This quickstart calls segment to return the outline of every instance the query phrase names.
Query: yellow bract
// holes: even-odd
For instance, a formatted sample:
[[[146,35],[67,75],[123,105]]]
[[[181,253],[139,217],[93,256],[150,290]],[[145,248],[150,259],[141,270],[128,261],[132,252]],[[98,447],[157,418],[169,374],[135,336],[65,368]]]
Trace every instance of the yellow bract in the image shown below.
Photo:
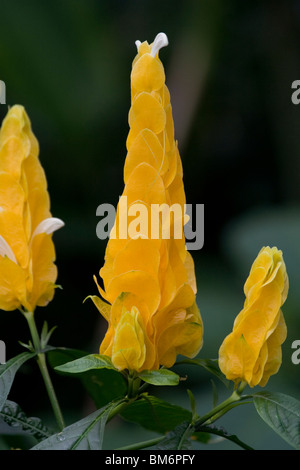
[[[0,132],[0,309],[6,310],[23,309],[33,312],[36,306],[45,306],[53,298],[57,273],[55,263],[55,250],[51,237],[52,232],[63,225],[62,220],[51,217],[50,204],[45,174],[38,157],[39,151],[38,143],[32,131],[29,119],[23,107],[15,104],[8,112],[3,122]]]
[[[115,225],[112,232],[116,234],[115,238],[111,237],[107,245],[104,265],[100,271],[104,286],[104,290],[97,283],[100,294],[111,306],[110,312],[95,296],[91,297],[95,304],[108,322],[108,329],[100,348],[100,353],[111,357],[113,363],[119,370],[126,369],[137,371],[148,369],[158,369],[160,365],[171,367],[179,354],[194,358],[202,346],[203,330],[202,320],[195,301],[196,285],[193,259],[186,249],[184,234],[185,193],[182,177],[182,166],[177,144],[174,139],[174,127],[169,92],[166,86],[164,68],[156,52],[151,54],[153,45],[145,42],[138,45],[138,53],[133,62],[131,77],[131,94],[132,104],[129,113],[129,121],[130,129],[127,140],[127,155],[124,167],[124,186],[123,196],[126,196],[129,214],[126,227],[121,212],[121,198],[118,205]],[[172,213],[168,225],[165,219],[156,227],[150,215],[154,204],[170,206],[177,204],[183,215],[176,218]],[[148,215],[145,224],[140,223],[140,236],[134,238],[129,230],[133,227],[137,230],[138,220],[131,211],[136,204],[145,209]],[[175,223],[180,224],[180,238],[173,237]],[[151,238],[151,224],[153,231],[159,235]],[[163,237],[161,233],[170,233],[170,237]],[[121,236],[125,230],[125,236]]]
[[[123,307],[121,317],[118,322],[115,331],[112,352],[112,361],[115,366],[120,369],[128,369],[139,370],[145,361],[146,351],[144,332],[144,327],[141,321],[141,315],[136,307],[132,307],[130,312]]]
[[[282,361],[281,345],[285,341],[287,332],[285,323],[281,308],[286,299],[288,291],[288,278],[281,251],[276,248],[263,247],[254,262],[244,288],[246,297],[244,307],[235,320],[232,333],[226,337],[219,351],[219,364],[220,368],[227,378],[236,382],[245,381],[252,387],[257,385],[265,386],[271,375],[277,373]]]

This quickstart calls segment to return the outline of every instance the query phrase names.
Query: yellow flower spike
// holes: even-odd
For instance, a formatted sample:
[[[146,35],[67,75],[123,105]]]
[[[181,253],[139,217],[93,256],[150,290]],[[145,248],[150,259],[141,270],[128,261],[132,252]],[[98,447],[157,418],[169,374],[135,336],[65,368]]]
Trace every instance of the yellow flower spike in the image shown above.
[[[31,129],[31,123],[23,107],[18,104],[10,108],[2,124],[0,132],[0,309],[7,310],[23,309],[33,312],[37,306],[45,306],[53,299],[57,272],[55,264],[55,251],[52,239],[52,233],[64,225],[62,221],[51,216],[50,203],[45,173],[39,161],[39,148],[38,143]]]
[[[275,247],[263,247],[259,253],[251,268],[249,276],[245,283],[244,290],[246,296],[244,307],[234,321],[233,331],[224,340],[219,351],[219,365],[221,370],[227,378],[237,383],[245,381],[252,387],[257,385],[265,386],[271,376],[278,372],[281,362],[281,345],[286,340],[287,331],[285,321],[281,309],[286,299],[288,291],[288,278],[282,252]]]
[[[103,307],[99,299],[93,301],[108,323],[108,329],[100,347],[100,353],[109,356],[117,368],[133,371],[154,370],[161,366],[172,367],[179,353],[193,358],[202,347],[203,327],[201,316],[195,302],[196,283],[193,259],[186,249],[184,234],[184,225],[186,221],[182,163],[174,136],[174,127],[169,91],[165,84],[165,72],[158,55],[159,49],[169,44],[166,35],[160,32],[152,44],[136,42],[138,52],[132,63],[131,82],[131,107],[128,117],[130,129],[126,143],[127,153],[124,166],[124,190],[118,204],[116,218],[106,249],[104,266],[99,271],[103,281],[103,289],[95,279],[100,294],[111,306],[111,311],[102,312]],[[154,219],[155,210],[168,208],[169,212]],[[170,210],[171,206],[181,210],[179,214]],[[180,229],[178,239],[175,235],[175,226]],[[123,208],[126,201],[127,206],[125,216]],[[138,208],[140,216],[133,212]]]

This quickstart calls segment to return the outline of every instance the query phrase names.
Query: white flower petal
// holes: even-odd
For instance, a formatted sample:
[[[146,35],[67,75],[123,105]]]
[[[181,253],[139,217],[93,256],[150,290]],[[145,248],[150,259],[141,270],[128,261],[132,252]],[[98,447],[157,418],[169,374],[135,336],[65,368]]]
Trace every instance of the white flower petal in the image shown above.
[[[4,257],[6,256],[12,261],[17,264],[17,262],[14,254],[11,248],[4,238],[0,235],[0,256]]]
[[[136,39],[135,44],[137,48],[137,53],[139,50],[139,48],[141,44],[141,41],[137,40]]]
[[[36,235],[43,233],[50,234],[59,229],[65,225],[63,221],[61,219],[52,217],[50,218],[44,219],[36,228],[32,236],[32,240]]]
[[[159,33],[155,38],[152,46],[151,55],[154,58],[158,52],[161,48],[166,46],[169,44],[167,36],[165,33]]]

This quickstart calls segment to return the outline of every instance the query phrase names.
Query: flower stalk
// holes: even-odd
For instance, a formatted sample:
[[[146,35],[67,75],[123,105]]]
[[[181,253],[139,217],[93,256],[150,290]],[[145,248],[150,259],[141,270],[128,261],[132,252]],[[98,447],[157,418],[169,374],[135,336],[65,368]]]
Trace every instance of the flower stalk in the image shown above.
[[[143,441],[125,446],[117,448],[116,450],[118,451],[129,450],[142,450],[146,448],[154,446],[158,444],[164,439],[165,439],[165,436],[159,436],[161,437],[154,438],[149,440]]]
[[[137,377],[136,377],[134,373],[132,374],[130,373],[127,378],[128,382],[128,391],[127,395],[129,399],[137,396],[139,392],[141,381],[142,380]]]
[[[24,311],[21,313],[23,313],[27,321],[31,334],[34,349],[37,354],[37,363],[41,372],[51,405],[60,431],[64,429],[65,425],[63,417],[58,401],[48,369],[46,361],[46,357],[44,352],[42,351],[40,338],[37,329],[34,317],[34,312]]]

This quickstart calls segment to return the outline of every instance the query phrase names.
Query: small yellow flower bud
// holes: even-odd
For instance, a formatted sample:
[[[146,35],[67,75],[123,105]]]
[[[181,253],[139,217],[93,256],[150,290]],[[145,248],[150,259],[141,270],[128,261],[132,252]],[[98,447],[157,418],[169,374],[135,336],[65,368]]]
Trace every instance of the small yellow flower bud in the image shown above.
[[[271,376],[279,370],[282,360],[281,345],[285,341],[287,332],[285,321],[282,313],[281,308],[286,299],[288,291],[288,278],[281,251],[276,248],[263,247],[254,262],[244,288],[246,297],[244,307],[235,320],[232,332],[224,340],[219,351],[219,365],[226,378],[237,383],[243,381],[247,382],[252,387],[257,385],[265,386]]]

